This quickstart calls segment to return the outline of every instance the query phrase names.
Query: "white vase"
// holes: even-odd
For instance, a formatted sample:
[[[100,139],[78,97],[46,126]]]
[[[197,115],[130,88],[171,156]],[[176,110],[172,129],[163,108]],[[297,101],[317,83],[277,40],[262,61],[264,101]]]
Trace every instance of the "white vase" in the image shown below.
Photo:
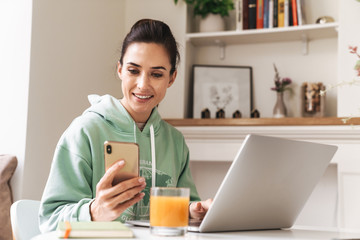
[[[225,22],[223,17],[220,16],[222,15],[216,14],[208,14],[206,17],[201,19],[199,28],[200,32],[205,32],[224,31],[225,29]]]
[[[284,103],[283,94],[283,92],[277,92],[277,100],[275,105],[273,109],[273,117],[276,118],[283,118],[287,116],[287,111],[286,107]]]

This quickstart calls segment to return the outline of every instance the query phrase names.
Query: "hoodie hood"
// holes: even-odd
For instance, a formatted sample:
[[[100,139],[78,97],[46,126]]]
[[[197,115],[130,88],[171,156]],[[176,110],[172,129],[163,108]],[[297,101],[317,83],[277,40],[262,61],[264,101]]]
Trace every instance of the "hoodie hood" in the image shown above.
[[[112,125],[116,129],[121,129],[121,130],[129,133],[133,133],[133,128],[128,126],[133,126],[136,124],[131,116],[123,106],[120,102],[120,99],[117,99],[112,96],[108,95],[98,96],[100,95],[89,95],[88,99],[91,105],[84,113],[92,112],[97,114]],[[154,108],[142,132],[142,134],[150,135],[150,126],[153,125],[155,134],[157,133],[160,127],[161,117],[158,112],[157,108]]]

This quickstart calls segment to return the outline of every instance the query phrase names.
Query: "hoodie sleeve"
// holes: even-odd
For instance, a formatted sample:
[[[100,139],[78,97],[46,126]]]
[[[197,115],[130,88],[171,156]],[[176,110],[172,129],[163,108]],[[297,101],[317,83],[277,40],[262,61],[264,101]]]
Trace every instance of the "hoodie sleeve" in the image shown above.
[[[190,188],[190,201],[200,201],[200,197],[199,196],[191,174],[189,163],[189,150],[184,140],[183,139],[184,155],[185,160],[184,158],[185,163],[183,167],[183,170],[180,175],[178,182],[178,187],[185,187]]]
[[[42,233],[55,230],[59,221],[91,221],[90,210],[90,204],[93,198],[92,177],[92,169],[90,152],[90,148],[84,139],[79,139],[79,136],[69,136],[63,139],[56,149],[48,180],[42,198],[39,213],[40,229]],[[82,149],[85,154],[81,155],[76,153],[75,149]]]

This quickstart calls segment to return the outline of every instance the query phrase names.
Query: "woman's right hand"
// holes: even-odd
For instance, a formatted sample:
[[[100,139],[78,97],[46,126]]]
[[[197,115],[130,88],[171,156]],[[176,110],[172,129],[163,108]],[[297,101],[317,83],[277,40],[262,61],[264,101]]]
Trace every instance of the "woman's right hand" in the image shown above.
[[[98,183],[96,187],[96,195],[95,200],[91,203],[90,207],[91,221],[111,221],[119,217],[124,210],[141,200],[145,194],[141,192],[146,186],[145,178],[141,177],[137,177],[119,183],[113,186],[112,183],[114,178],[116,174],[120,169],[124,167],[125,163],[123,160],[121,160],[109,168],[105,173]]]

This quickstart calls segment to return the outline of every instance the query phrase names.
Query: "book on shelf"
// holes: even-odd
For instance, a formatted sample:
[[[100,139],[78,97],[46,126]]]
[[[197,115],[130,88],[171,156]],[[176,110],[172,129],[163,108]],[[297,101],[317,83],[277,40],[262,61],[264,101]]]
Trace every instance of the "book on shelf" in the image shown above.
[[[284,10],[285,0],[278,0],[278,27],[284,27]]]
[[[263,28],[269,28],[269,1],[271,0],[264,0],[264,7],[263,16],[264,14],[263,19]]]
[[[242,30],[243,28],[243,0],[236,0],[236,30]]]
[[[258,0],[248,0],[248,8],[249,24],[248,28],[251,29],[256,29],[256,24],[257,20],[256,15],[256,9],[257,11],[256,2]]]
[[[292,20],[292,24],[293,22],[292,26],[298,26],[297,8],[297,0],[291,0],[291,6]]]
[[[256,5],[256,27],[257,29],[261,29],[263,28],[264,14],[264,4],[263,0],[257,0]]]
[[[273,0],[273,27],[276,27],[274,28],[278,27],[278,0]]]
[[[273,19],[274,11],[274,0],[269,0],[269,11],[268,9],[269,13],[268,15],[269,17],[269,28],[273,28],[274,26],[274,17]]]
[[[243,0],[243,5],[242,9],[243,13],[242,16],[243,14],[242,22],[243,20],[243,29],[246,30],[244,29],[249,29],[249,11],[248,0]]]
[[[130,238],[135,237],[131,229],[120,222],[115,221],[111,222],[74,222],[62,221],[58,223],[57,229],[58,237],[63,238]]]
[[[304,20],[303,3],[304,5],[303,0],[296,0],[297,15],[298,25],[300,26],[304,24]]]
[[[284,0],[284,27],[288,27],[289,25],[289,0]]]

